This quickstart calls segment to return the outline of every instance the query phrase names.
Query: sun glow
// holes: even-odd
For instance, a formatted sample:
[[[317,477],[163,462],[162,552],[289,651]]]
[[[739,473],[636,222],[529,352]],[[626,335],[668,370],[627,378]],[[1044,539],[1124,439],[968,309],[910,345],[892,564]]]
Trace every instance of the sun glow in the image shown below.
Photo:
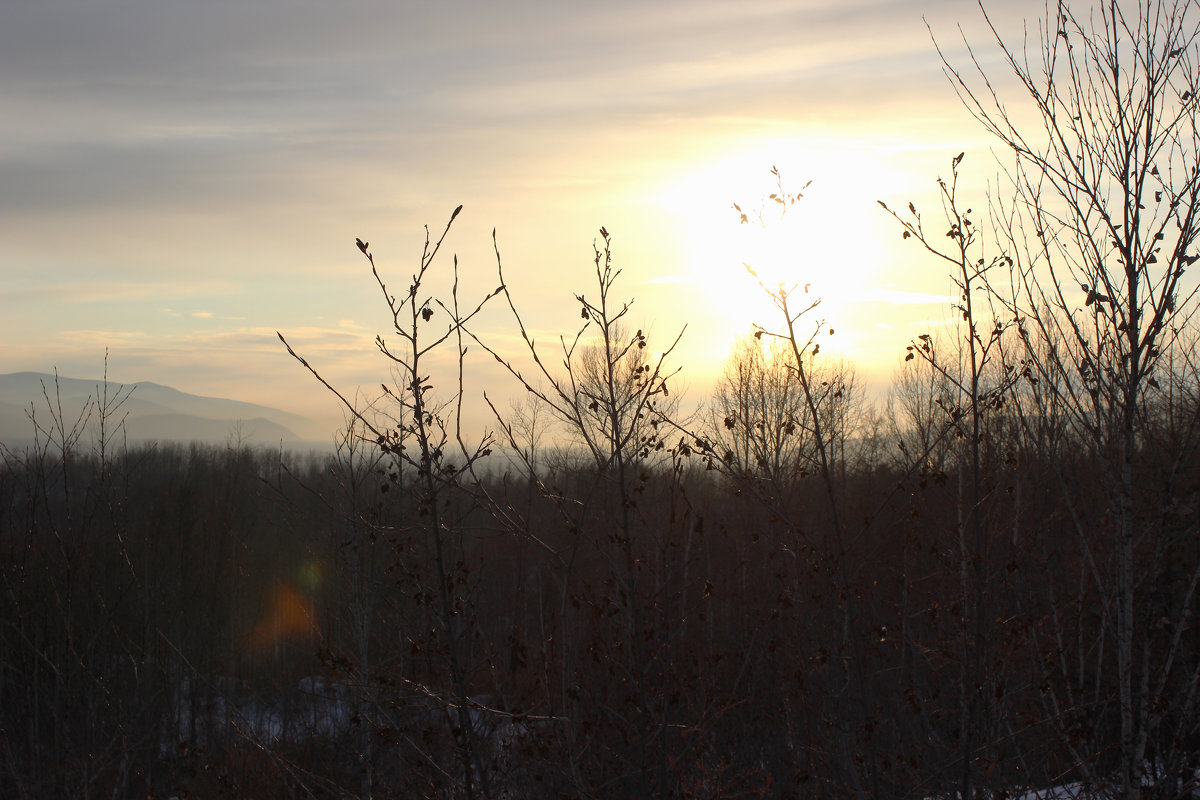
[[[710,329],[721,328],[726,342],[748,330],[752,322],[774,331],[784,323],[769,294],[783,290],[792,291],[790,306],[796,311],[819,299],[819,305],[802,320],[798,332],[806,336],[821,322],[836,330],[836,336],[822,338],[822,349],[854,355],[856,330],[875,322],[856,318],[855,301],[879,281],[886,234],[892,233],[874,201],[889,170],[881,165],[882,156],[853,144],[788,142],[772,147],[759,146],[742,155],[717,160],[676,180],[664,194],[663,202],[680,221],[687,275],[706,302]],[[787,160],[769,153],[792,152]],[[771,173],[772,163],[778,164],[778,176]],[[793,204],[786,198],[802,194]]]

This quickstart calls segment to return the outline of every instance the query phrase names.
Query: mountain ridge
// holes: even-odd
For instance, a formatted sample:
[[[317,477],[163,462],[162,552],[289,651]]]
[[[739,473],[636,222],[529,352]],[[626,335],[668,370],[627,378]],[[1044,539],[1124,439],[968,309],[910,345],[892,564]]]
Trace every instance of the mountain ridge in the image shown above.
[[[126,439],[133,441],[167,440],[184,442],[227,443],[232,440],[255,444],[323,447],[328,445],[331,433],[306,417],[269,406],[226,398],[194,394],[152,381],[125,383],[101,379],[85,379],[31,371],[0,374],[0,443],[16,447],[32,442],[35,437],[33,414],[43,428],[52,411],[48,401],[53,401],[55,414],[59,403],[68,426],[80,418],[91,403],[91,426],[95,426],[96,406],[106,384],[109,402],[113,402],[118,392],[127,397],[117,412],[116,422],[124,421]]]

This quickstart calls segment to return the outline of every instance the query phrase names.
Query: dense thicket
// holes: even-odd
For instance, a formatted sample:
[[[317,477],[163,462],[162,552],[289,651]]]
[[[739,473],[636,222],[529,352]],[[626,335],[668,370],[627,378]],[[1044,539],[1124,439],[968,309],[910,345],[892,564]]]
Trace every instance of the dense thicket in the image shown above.
[[[1085,533],[1112,524],[1096,454],[1049,418],[1033,428],[1001,404],[984,418],[982,464],[988,545],[984,559],[988,633],[979,685],[965,682],[974,587],[964,578],[961,508],[964,438],[952,411],[935,420],[923,446],[909,408],[950,406],[949,394],[921,396],[922,381],[898,382],[890,412],[861,411],[833,484],[846,520],[837,536],[802,412],[791,420],[786,481],[772,462],[754,468],[713,457],[704,436],[664,435],[665,446],[631,462],[623,494],[608,470],[580,451],[547,449],[533,475],[514,467],[458,478],[439,500],[456,537],[450,559],[439,566],[409,480],[373,443],[349,440],[336,455],[303,458],[241,447],[141,447],[125,452],[8,452],[0,476],[3,530],[0,729],[4,730],[0,792],[6,796],[461,796],[469,789],[482,796],[927,796],[955,792],[959,778],[963,694],[989,708],[971,756],[994,787],[1040,786],[1112,771],[1118,726],[1110,646],[1092,635],[1110,609],[1111,560]],[[1140,438],[1138,490],[1151,498],[1160,543],[1141,551],[1147,674],[1186,683],[1190,675],[1160,661],[1178,635],[1173,658],[1192,669],[1200,662],[1196,633],[1172,625],[1193,612],[1197,478],[1190,442],[1197,408],[1195,376],[1183,372],[1153,402]],[[1194,722],[1178,719],[1179,734],[1153,747],[1198,753]],[[458,638],[446,641],[438,596],[447,583]],[[725,436],[771,421],[729,416],[716,419]],[[464,702],[476,734],[470,756],[455,710]],[[452,680],[451,647],[465,685]],[[1170,779],[1190,792],[1190,771]]]

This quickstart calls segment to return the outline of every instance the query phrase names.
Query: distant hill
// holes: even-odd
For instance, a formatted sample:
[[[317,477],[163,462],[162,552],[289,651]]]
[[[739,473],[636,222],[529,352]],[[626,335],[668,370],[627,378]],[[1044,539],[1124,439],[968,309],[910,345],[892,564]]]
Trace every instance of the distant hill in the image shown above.
[[[128,440],[132,442],[156,440],[221,444],[238,441],[253,445],[328,446],[330,432],[305,417],[265,406],[233,400],[194,395],[152,382],[120,384],[109,381],[108,388],[110,402],[118,390],[133,390],[111,424],[123,421]],[[90,399],[92,403],[91,428],[95,429],[98,416],[95,406],[97,393],[103,389],[104,381],[62,377],[50,374],[20,372],[0,375],[0,442],[10,446],[23,446],[33,440],[34,428],[29,416],[31,407],[40,426],[45,427],[51,422],[45,393],[56,403],[60,402],[69,427],[77,420]],[[81,442],[90,444],[96,432],[90,429]]]

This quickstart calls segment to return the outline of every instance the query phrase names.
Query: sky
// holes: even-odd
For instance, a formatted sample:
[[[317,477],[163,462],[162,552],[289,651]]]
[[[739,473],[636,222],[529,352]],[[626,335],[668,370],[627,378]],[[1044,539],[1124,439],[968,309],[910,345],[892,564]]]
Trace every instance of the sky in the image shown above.
[[[1004,72],[976,4],[965,0],[595,3],[252,0],[16,0],[0,5],[0,373],[30,370],[97,379],[107,350],[110,380],[160,382],[191,393],[262,403],[338,426],[339,403],[285,352],[276,331],[348,396],[374,396],[391,371],[372,342],[389,329],[389,315],[355,239],[368,241],[385,281],[405,288],[420,256],[426,226],[437,233],[460,203],[432,289],[444,293],[457,254],[461,302],[476,301],[498,284],[493,230],[510,288],[529,328],[551,357],[559,333],[573,334],[580,322],[575,294],[595,295],[593,249],[601,225],[611,232],[619,298],[634,301],[628,317],[661,350],[684,331],[672,358],[690,395],[706,394],[738,335],[779,321],[742,262],[751,260],[768,279],[809,284],[834,335],[827,347],[848,357],[871,386],[886,386],[911,337],[950,318],[946,270],[908,243],[876,203],[929,202],[953,155],[966,151],[962,172],[980,198],[997,175],[992,143],[955,98],[931,41],[930,28],[952,61],[965,63],[960,27],[987,69]],[[731,203],[754,209],[775,186],[771,166],[779,167],[785,189],[805,196],[765,233],[738,224]],[[521,391],[475,348],[465,366],[474,409],[483,390],[502,405]],[[478,319],[478,335],[501,352],[521,358],[511,316],[497,305]],[[1021,0],[992,12],[1000,33],[1020,43],[1024,17],[1035,30],[1044,4]]]

